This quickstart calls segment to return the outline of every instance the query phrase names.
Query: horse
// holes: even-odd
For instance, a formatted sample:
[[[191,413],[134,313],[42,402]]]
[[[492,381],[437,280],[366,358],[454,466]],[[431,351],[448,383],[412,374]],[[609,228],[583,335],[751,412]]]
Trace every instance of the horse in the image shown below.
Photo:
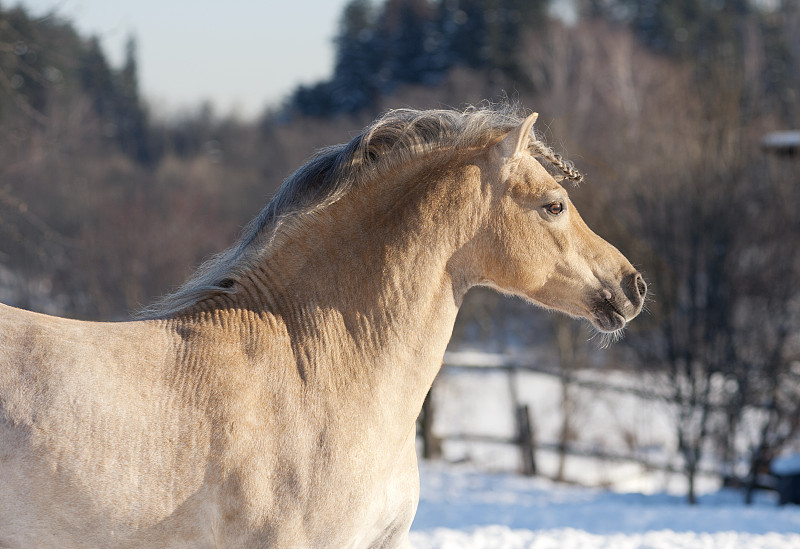
[[[438,371],[462,300],[470,288],[483,285],[589,321],[600,333],[617,333],[641,311],[647,288],[642,276],[617,249],[591,231],[580,217],[561,181],[581,181],[581,174],[533,133],[536,114],[525,117],[518,106],[486,106],[455,110],[390,110],[346,144],[323,149],[291,175],[231,248],[204,263],[184,285],[128,322],[75,321],[0,305],[0,547],[383,548],[408,547],[408,533],[418,504],[419,480],[415,447],[415,419]]]

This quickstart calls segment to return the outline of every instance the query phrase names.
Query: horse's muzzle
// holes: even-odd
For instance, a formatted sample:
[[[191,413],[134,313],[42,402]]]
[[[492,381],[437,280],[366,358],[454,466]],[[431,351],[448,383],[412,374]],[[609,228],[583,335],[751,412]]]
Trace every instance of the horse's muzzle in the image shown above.
[[[595,303],[592,309],[593,316],[592,320],[595,327],[604,332],[612,333],[620,330],[625,327],[627,323],[639,314],[642,310],[647,292],[647,285],[640,273],[635,272],[624,277],[619,287],[615,290],[603,289],[595,296]]]

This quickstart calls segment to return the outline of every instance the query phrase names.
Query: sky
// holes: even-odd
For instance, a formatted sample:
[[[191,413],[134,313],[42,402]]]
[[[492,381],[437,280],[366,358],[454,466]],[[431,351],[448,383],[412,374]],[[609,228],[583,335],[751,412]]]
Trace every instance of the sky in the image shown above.
[[[347,0],[22,0],[3,5],[22,5],[33,15],[40,16],[52,12],[72,22],[83,37],[97,36],[112,65],[119,67],[124,59],[125,43],[132,34],[137,40],[140,89],[156,114],[167,116],[196,108],[206,101],[210,101],[218,115],[235,115],[244,119],[256,117],[268,106],[277,104],[299,84],[313,83],[330,76],[333,62],[333,45],[340,14]]]

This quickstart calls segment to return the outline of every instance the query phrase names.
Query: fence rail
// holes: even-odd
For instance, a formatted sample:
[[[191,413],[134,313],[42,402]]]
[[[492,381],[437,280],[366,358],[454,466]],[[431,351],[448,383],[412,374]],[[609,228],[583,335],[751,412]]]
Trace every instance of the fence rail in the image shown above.
[[[516,374],[528,372],[564,379],[563,373],[557,369],[521,361],[499,355],[485,355],[485,360],[467,360],[446,355],[441,371],[504,372],[508,377],[508,388],[511,399],[510,406],[514,419],[515,435],[511,437],[466,433],[452,433],[439,437],[433,433],[435,411],[432,396],[437,391],[435,382],[425,402],[419,424],[423,447],[423,457],[430,459],[441,457],[443,441],[452,441],[512,445],[518,447],[520,470],[524,475],[535,475],[538,471],[536,455],[540,451],[558,453],[573,457],[587,457],[605,461],[637,463],[647,470],[677,473],[682,472],[672,464],[649,457],[646,452],[611,452],[593,445],[564,444],[539,441],[531,420],[531,409],[520,400],[516,380]],[[583,379],[571,375],[569,382],[575,386],[607,393],[625,394],[649,401],[672,402],[671,398],[662,392]],[[697,473],[718,476],[721,472],[702,466]]]

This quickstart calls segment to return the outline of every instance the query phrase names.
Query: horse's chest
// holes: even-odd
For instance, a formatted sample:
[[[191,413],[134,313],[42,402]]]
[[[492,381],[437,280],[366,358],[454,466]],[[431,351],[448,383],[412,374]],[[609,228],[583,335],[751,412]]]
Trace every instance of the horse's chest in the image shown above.
[[[406,444],[401,452],[386,449],[376,452],[376,456],[395,455],[394,463],[389,464],[376,458],[365,461],[343,459],[328,463],[310,461],[302,467],[283,466],[282,471],[272,475],[275,483],[268,498],[263,494],[256,496],[264,501],[272,500],[273,504],[264,510],[259,543],[274,547],[346,547],[356,549],[379,547],[403,547],[417,506],[419,488],[417,464],[413,444]]]

